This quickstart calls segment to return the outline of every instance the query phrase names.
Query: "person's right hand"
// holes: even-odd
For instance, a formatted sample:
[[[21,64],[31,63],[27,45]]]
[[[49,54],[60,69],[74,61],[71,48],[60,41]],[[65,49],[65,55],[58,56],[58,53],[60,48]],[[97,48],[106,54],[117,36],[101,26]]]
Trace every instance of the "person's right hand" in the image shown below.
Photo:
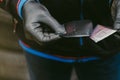
[[[50,14],[46,7],[38,2],[37,2],[34,0],[30,0],[26,1],[26,2],[23,7],[23,12],[22,12],[24,23],[25,24],[24,27],[27,32],[36,40],[38,41],[36,42],[41,42],[46,43],[52,41],[53,41],[60,38],[59,34],[60,35],[61,34],[65,34],[66,32],[63,26],[56,21]]]

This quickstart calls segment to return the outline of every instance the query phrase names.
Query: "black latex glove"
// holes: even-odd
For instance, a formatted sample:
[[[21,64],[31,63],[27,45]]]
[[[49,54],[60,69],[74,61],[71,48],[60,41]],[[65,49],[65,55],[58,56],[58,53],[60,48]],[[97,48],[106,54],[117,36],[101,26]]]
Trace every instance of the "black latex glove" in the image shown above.
[[[86,37],[84,40],[86,40],[84,42],[84,46],[85,50],[87,50],[85,55],[94,56],[100,57],[104,59],[110,58],[111,57],[119,53],[120,53],[120,40],[118,43],[117,41],[119,40],[112,35],[107,38],[97,43],[96,43],[92,40],[91,39]]]
[[[111,56],[117,53],[120,53],[120,0],[116,0],[116,2],[115,6],[116,6],[114,10],[115,10],[115,12],[114,17],[115,15],[114,19],[114,23],[113,27],[114,25],[113,29],[117,30],[117,32],[108,37],[97,43],[96,43],[89,38],[88,39],[87,41],[89,42],[86,42],[86,46],[89,50],[89,53],[91,50],[91,53],[98,56],[107,57]]]
[[[38,42],[44,42],[44,43],[52,41],[60,38],[59,34],[64,34],[66,33],[64,27],[57,22],[50,14],[46,7],[39,3],[40,2],[36,2],[33,0],[29,0],[24,4],[23,9],[23,11],[22,15],[23,13],[23,18],[25,26],[25,30],[31,35],[32,35],[33,38]]]
[[[119,32],[117,32],[113,34],[106,38],[102,40],[97,43],[92,40],[93,39],[87,38],[86,39],[84,45],[85,45],[85,49],[86,47],[90,55],[98,56],[104,58],[110,57],[118,53],[120,53],[120,36]]]

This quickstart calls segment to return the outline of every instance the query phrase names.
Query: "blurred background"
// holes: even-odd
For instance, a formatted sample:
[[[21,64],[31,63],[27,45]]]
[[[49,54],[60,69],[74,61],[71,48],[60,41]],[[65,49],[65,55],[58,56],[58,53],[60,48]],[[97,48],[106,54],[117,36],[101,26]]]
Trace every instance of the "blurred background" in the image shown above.
[[[23,53],[21,48],[20,48],[18,44],[16,35],[14,34],[13,29],[12,18],[10,14],[5,11],[1,9],[0,10],[0,80],[29,80],[29,77],[26,65],[26,61]]]
[[[27,66],[24,54],[22,51],[22,50],[19,46],[17,41],[17,37],[14,33],[13,30],[14,26],[12,20],[12,16],[8,13],[5,11],[1,9],[0,10],[0,80],[30,80],[27,68]],[[73,74],[71,78],[71,80],[78,80],[75,74],[75,73],[73,69]]]

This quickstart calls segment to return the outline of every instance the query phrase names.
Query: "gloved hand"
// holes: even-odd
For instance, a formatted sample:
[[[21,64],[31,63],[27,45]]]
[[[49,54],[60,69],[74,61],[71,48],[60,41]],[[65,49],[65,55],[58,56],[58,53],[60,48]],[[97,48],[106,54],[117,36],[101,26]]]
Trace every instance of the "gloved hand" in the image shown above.
[[[89,51],[90,55],[98,56],[104,58],[106,58],[114,55],[120,52],[120,36],[119,32],[117,32],[113,34],[102,40],[98,42],[97,43],[92,40],[93,39],[87,38],[86,39],[84,42],[86,43],[84,43],[85,47],[86,49],[87,47],[88,53]]]
[[[24,4],[23,8],[23,12],[22,13],[25,26],[25,30],[31,35],[32,35],[37,42],[41,42],[46,43],[60,38],[59,34],[65,34],[66,32],[63,26],[58,23],[50,14],[46,7],[38,2],[37,2],[34,0],[29,0]]]
[[[86,51],[84,52],[86,56],[95,56],[99,57],[103,59],[106,59],[111,57],[119,53],[120,53],[120,39],[116,38],[116,37],[112,35],[102,40],[97,43],[92,40],[91,38],[87,37],[84,38],[84,42],[83,49]]]
[[[116,2],[113,3],[114,7],[114,11],[111,12],[114,12],[113,17],[114,21],[114,25],[113,26],[115,27],[113,27],[116,31],[117,29],[117,32],[108,37],[101,41],[97,43],[96,43],[89,38],[87,38],[87,40],[85,44],[88,49],[88,53],[89,52],[93,55],[105,57],[105,58],[116,54],[119,53],[120,53],[120,0],[113,0]]]

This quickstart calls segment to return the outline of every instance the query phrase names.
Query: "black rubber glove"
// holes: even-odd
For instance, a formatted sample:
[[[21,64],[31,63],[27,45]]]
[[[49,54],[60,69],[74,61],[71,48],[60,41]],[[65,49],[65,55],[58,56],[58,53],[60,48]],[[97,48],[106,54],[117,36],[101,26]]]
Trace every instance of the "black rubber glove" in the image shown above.
[[[97,56],[104,58],[110,57],[118,53],[120,53],[120,34],[117,32],[113,34],[102,40],[98,42],[97,43],[92,40],[93,39],[87,38],[86,39],[84,45],[85,45],[85,49],[86,47],[90,55]]]
[[[120,0],[115,0],[114,7],[115,5],[114,11],[111,12],[114,12],[113,18],[114,16],[113,20],[114,18],[114,23],[113,27],[114,25],[113,29],[117,30],[117,32],[108,37],[101,41],[97,43],[96,43],[89,38],[87,38],[87,40],[85,44],[89,51],[87,52],[89,52],[93,55],[105,57],[105,58],[111,56],[116,55],[114,54],[120,53]]]
[[[37,2],[33,0],[29,0],[24,4],[23,9],[23,19],[25,23],[24,22],[25,26],[25,30],[36,40],[38,41],[36,42],[41,42],[46,43],[60,38],[59,34],[64,34],[66,33],[64,27],[57,22],[50,14],[46,7],[38,2]]]

